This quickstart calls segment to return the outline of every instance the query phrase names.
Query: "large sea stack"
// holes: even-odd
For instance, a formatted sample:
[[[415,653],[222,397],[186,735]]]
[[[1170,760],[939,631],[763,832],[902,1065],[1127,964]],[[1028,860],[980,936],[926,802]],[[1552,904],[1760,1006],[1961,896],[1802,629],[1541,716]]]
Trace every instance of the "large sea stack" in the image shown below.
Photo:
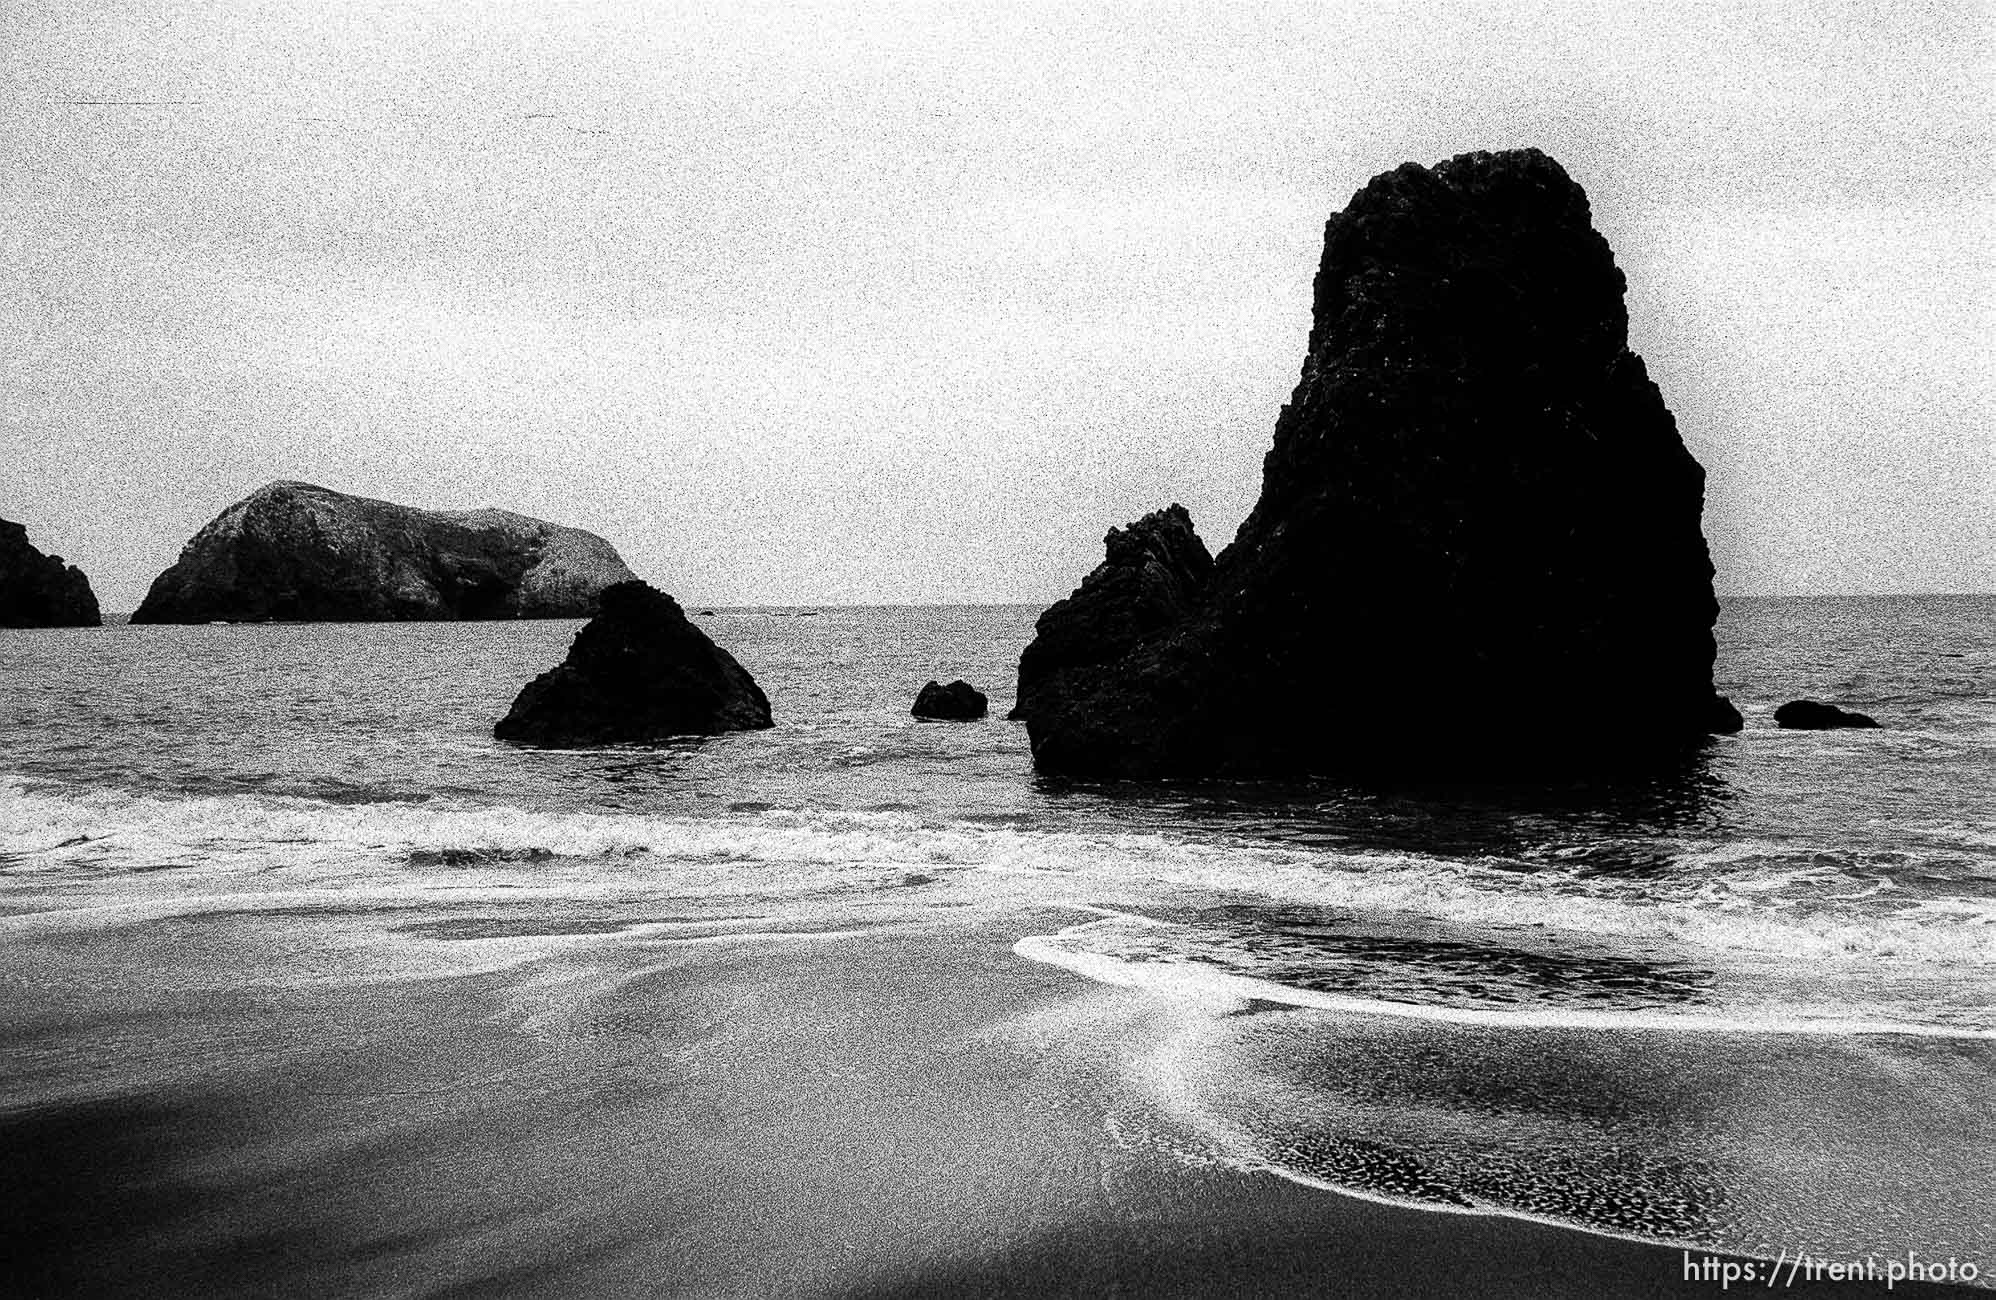
[[[563,663],[531,680],[519,693],[507,715],[493,728],[496,739],[534,747],[572,748],[649,743],[673,737],[765,728],[773,724],[767,698],[748,672],[689,621],[673,598],[638,580],[613,585],[601,594],[601,611],[577,634]]]
[[[156,578],[133,623],[201,623],[215,621],[373,621],[587,617],[595,613],[603,589],[635,577],[607,542],[593,534],[496,509],[432,511],[338,493],[303,482],[274,482],[227,509],[188,542],[176,564]]]
[[[1290,775],[1479,776],[1585,771],[1679,754],[1713,731],[1738,729],[1739,715],[1712,690],[1714,573],[1700,527],[1704,477],[1628,338],[1623,277],[1578,185],[1541,151],[1465,154],[1428,169],[1410,163],[1375,178],[1328,222],[1301,381],[1278,419],[1258,505],[1210,569],[1182,511],[1161,512],[1109,536],[1109,556],[1072,597],[1048,610],[1020,664],[1019,700],[1041,770],[1091,778]]]
[[[73,565],[66,565],[61,556],[45,555],[29,543],[24,525],[0,519],[0,628],[101,626],[99,606],[85,574]]]

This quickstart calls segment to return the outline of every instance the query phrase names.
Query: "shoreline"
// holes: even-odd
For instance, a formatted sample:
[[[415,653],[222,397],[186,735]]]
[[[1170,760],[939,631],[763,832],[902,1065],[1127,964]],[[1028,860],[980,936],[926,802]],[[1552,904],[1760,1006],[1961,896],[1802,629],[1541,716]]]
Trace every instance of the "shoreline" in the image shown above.
[[[1258,1170],[1195,1164],[1111,1131],[1149,1114],[1128,1082],[1128,1062],[1175,1014],[1167,1001],[1016,957],[1013,944],[1071,912],[974,906],[940,920],[864,904],[836,931],[769,914],[764,928],[700,934],[532,934],[454,941],[366,911],[299,917],[281,951],[241,916],[175,917],[93,934],[35,935],[0,951],[0,982],[32,993],[0,1011],[0,1029],[22,1052],[0,1075],[0,1139],[22,1157],[4,1177],[16,1251],[0,1280],[27,1294],[687,1295],[1381,1295],[1560,1296],[1713,1294],[1719,1281],[1686,1280],[1684,1248],[1493,1212],[1428,1211]],[[330,962],[383,932],[395,937],[399,980]],[[467,942],[519,957],[503,967],[444,973]],[[117,1069],[115,1045],[138,1056],[119,1077],[75,1087],[75,1060]],[[1883,1295],[1882,1285],[1814,1285],[1825,1294]],[[1978,1294],[1900,1284],[1893,1295]],[[333,979],[275,979],[326,967]],[[48,1101],[49,1078],[74,1089]]]

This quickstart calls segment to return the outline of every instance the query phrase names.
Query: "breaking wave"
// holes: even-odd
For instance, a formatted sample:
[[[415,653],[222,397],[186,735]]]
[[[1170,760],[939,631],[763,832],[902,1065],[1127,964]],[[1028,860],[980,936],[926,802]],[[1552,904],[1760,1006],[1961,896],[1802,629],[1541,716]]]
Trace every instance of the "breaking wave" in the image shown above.
[[[1234,901],[1302,909],[1305,921],[1334,928],[1363,922],[1374,939],[1448,940],[1505,950],[1579,944],[1607,959],[1698,966],[1745,954],[1941,974],[1996,967],[1996,899],[1980,894],[1974,873],[1951,870],[1947,891],[1921,888],[1927,865],[1742,846],[1682,845],[1671,871],[1630,876],[1485,859],[1290,847],[1252,839],[1196,840],[1168,834],[1037,830],[1005,819],[940,820],[901,810],[794,810],[755,804],[715,817],[531,809],[448,799],[359,804],[270,795],[155,796],[0,778],[0,880],[84,874],[109,891],[120,879],[165,871],[264,884],[406,887],[479,872],[554,886],[641,889],[693,896],[790,896],[885,889],[938,881],[1010,902]],[[1302,953],[1306,963],[1356,960],[1350,946]],[[1384,970],[1397,956],[1383,951],[1372,964]]]

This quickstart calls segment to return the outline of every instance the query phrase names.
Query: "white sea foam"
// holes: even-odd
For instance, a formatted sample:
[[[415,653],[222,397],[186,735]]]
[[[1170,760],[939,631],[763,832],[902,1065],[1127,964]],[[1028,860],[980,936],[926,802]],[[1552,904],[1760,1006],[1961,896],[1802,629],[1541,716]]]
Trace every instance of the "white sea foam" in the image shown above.
[[[1343,852],[1146,833],[1051,832],[993,822],[940,822],[907,812],[766,810],[709,818],[618,812],[549,811],[448,801],[358,804],[251,795],[164,798],[0,780],[0,879],[83,872],[99,881],[173,869],[179,878],[255,875],[259,887],[407,890],[499,882],[579,893],[623,889],[717,898],[882,890],[945,879],[998,898],[1026,902],[1225,896],[1381,918],[1386,924],[1446,925],[1473,936],[1532,930],[1622,943],[1644,952],[1747,953],[1947,968],[1996,966],[1996,899],[1913,899],[1837,868],[1802,865],[1772,845],[1691,850],[1690,858],[1707,869],[1641,879],[1411,854]],[[214,880],[215,894],[244,888]]]
[[[1996,1028],[1934,1024],[1910,1019],[1877,1019],[1825,1014],[1797,1015],[1770,1008],[1734,1014],[1699,1010],[1595,1009],[1565,1006],[1463,1006],[1403,1002],[1307,989],[1236,973],[1208,964],[1185,961],[1131,960],[1091,941],[1090,931],[1101,922],[1088,922],[1048,936],[1029,936],[1015,943],[1014,951],[1023,958],[1060,967],[1092,982],[1137,989],[1210,1013],[1256,1001],[1355,1014],[1476,1026],[1670,1031],[1688,1033],[1814,1035],[1831,1036],[1888,1035],[1996,1041]]]
[[[492,860],[531,860],[532,856],[602,860],[649,854],[682,862],[807,863],[846,864],[876,860],[950,862],[974,851],[975,833],[930,832],[911,839],[907,819],[865,812],[814,814],[773,810],[749,822],[661,817],[630,813],[554,812],[448,802],[336,804],[301,798],[241,796],[165,799],[98,791],[73,796],[0,784],[0,854],[15,856],[26,866],[112,858],[118,866],[144,867],[196,852],[224,859],[240,854],[286,866],[369,859],[405,861],[411,853],[489,855]]]

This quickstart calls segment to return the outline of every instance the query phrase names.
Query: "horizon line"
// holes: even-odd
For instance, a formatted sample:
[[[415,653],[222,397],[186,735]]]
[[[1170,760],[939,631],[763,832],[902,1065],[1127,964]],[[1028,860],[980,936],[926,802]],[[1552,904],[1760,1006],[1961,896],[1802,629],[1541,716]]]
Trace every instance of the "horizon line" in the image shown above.
[[[894,601],[746,602],[688,600],[674,596],[674,600],[696,618],[704,608],[719,611],[789,610],[810,611],[836,609],[1046,608],[1068,597],[1042,601],[1006,600]],[[1920,599],[1973,597],[1996,598],[1996,590],[1977,591],[1947,591],[1714,593],[1719,600]],[[387,619],[368,622],[503,622],[540,620],[501,619]],[[106,624],[129,622],[133,610],[103,610]],[[280,622],[313,622],[341,620],[274,620]]]

